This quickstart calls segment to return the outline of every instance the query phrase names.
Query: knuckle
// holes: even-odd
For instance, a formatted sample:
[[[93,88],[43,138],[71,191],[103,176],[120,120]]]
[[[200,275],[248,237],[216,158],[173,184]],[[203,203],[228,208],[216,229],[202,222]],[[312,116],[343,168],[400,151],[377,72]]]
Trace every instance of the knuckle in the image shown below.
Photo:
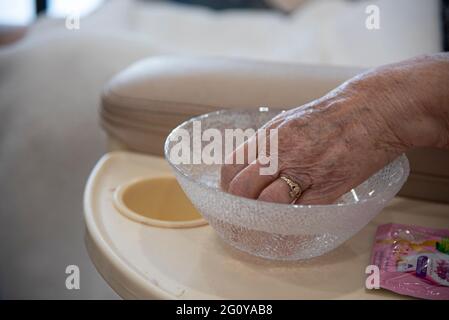
[[[234,169],[232,165],[222,165],[220,169],[220,182],[221,188],[227,191],[229,184],[234,177],[235,176],[234,171]]]
[[[228,192],[235,195],[242,195],[242,186],[241,182],[237,179],[234,179],[229,183]]]

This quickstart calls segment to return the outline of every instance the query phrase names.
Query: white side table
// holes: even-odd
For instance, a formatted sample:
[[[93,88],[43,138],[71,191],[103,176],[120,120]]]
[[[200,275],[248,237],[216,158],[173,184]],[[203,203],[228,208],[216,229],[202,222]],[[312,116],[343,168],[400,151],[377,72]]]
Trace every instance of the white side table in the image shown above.
[[[275,262],[253,257],[230,247],[217,237],[210,225],[187,229],[170,229],[147,226],[130,220],[118,212],[112,204],[112,192],[118,185],[142,176],[171,175],[169,165],[161,158],[126,152],[115,152],[104,155],[91,174],[85,190],[84,205],[86,228],[86,242],[89,253],[97,269],[113,289],[125,299],[312,299],[401,299],[405,297],[382,290],[365,290],[365,268],[369,263],[374,234],[378,225],[391,222],[442,228],[449,228],[449,205],[400,198],[396,198],[367,226],[355,236],[331,253],[308,261],[298,262]]]

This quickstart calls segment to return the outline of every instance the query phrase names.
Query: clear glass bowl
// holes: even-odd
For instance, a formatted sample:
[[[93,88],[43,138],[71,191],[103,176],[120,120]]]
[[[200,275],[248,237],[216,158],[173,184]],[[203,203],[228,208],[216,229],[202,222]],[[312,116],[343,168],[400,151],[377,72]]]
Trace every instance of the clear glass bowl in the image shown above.
[[[220,165],[194,164],[174,164],[169,157],[170,152],[177,141],[171,141],[184,129],[193,137],[193,121],[200,121],[202,130],[216,127],[224,136],[224,129],[247,128],[257,129],[280,112],[262,108],[254,110],[226,110],[214,112],[190,119],[174,129],[168,137],[165,144],[165,155],[173,170],[179,183],[194,205],[222,239],[234,247],[251,254],[265,258],[279,260],[296,260],[316,257],[332,250],[354,235],[373,219],[396,194],[405,182],[409,173],[409,164],[406,156],[402,155],[331,205],[292,205],[263,202],[232,195],[221,190],[219,186],[220,174]],[[201,142],[203,146],[210,142]]]

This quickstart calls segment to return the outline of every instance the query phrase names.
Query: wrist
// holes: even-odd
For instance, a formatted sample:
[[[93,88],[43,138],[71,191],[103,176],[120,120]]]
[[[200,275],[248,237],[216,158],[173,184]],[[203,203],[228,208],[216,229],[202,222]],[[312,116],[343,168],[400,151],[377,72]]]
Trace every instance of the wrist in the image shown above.
[[[370,110],[369,114],[372,118],[368,122],[374,123],[375,128],[374,133],[382,135],[381,139],[403,152],[410,148],[427,146],[438,147],[449,147],[449,54],[422,57],[397,64],[391,65],[370,71],[356,78],[351,87],[356,95],[362,94],[365,107]]]
[[[420,134],[420,138],[414,138],[421,143],[411,146],[445,147],[449,147],[449,54],[443,53],[432,55],[422,56],[401,64],[399,68],[405,92],[402,93],[410,97],[406,105],[411,112],[410,117],[411,121],[406,128],[410,131],[414,129],[415,135]]]

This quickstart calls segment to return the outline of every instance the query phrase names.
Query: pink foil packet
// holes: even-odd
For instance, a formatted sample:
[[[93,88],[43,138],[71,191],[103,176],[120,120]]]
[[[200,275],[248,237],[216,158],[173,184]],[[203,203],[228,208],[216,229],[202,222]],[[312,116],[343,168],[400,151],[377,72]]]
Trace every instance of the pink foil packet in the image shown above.
[[[378,227],[370,263],[379,267],[380,273],[380,287],[401,294],[426,299],[449,300],[449,230],[435,229],[423,227],[394,224],[386,224]]]

